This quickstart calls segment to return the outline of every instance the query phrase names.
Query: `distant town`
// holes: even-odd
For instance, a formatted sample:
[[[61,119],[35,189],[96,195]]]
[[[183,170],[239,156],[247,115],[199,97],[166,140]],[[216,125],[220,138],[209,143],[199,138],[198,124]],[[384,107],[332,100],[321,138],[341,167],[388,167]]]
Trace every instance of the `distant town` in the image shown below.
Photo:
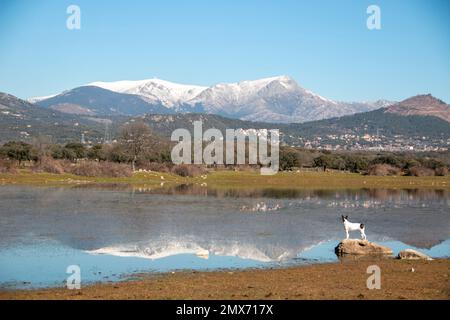
[[[409,137],[401,135],[385,136],[381,134],[377,135],[372,135],[367,133],[362,135],[354,134],[346,134],[338,135],[332,134],[310,138],[305,138],[289,136],[290,146],[295,147],[300,147],[308,149],[331,150],[356,150],[379,151],[430,151],[448,151],[450,147],[450,139],[432,139],[426,136],[416,137]]]

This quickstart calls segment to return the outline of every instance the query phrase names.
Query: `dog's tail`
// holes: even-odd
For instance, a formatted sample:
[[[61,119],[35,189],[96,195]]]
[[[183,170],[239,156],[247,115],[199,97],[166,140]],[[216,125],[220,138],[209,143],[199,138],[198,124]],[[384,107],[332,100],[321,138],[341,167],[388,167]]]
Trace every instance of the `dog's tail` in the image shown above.
[[[363,230],[364,230],[365,226],[365,225],[361,223],[360,225],[360,229]]]

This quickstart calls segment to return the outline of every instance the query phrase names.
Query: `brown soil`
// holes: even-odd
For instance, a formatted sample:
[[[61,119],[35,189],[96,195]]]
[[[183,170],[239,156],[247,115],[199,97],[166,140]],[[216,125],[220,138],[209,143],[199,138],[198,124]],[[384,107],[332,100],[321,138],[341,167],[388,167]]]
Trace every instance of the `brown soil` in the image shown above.
[[[87,286],[79,290],[70,290],[62,288],[35,290],[0,291],[0,299],[334,299],[450,299],[450,258],[430,261],[412,261],[388,259],[378,259],[376,260],[354,260],[331,264],[321,264],[280,269],[233,271],[195,272],[180,272],[146,276],[139,280],[127,281],[119,283],[98,284]],[[368,265],[377,264],[381,269],[381,289],[367,289],[366,282],[369,276],[366,272]]]

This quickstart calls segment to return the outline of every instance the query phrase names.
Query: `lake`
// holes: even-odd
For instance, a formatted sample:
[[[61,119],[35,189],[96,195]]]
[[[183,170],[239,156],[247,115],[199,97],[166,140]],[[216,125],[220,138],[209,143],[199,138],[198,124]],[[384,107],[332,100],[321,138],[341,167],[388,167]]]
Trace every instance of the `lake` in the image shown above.
[[[351,221],[365,223],[368,239],[392,247],[395,253],[405,248],[415,248],[433,257],[450,257],[450,192],[443,190],[393,190],[379,189],[347,190],[279,190],[275,189],[217,190],[187,185],[165,189],[140,189],[118,185],[57,187],[0,186],[0,288],[33,288],[65,285],[67,266],[74,265],[80,266],[82,283],[118,281],[135,277],[137,273],[172,272],[179,270],[200,270],[279,267],[299,264],[338,261],[333,249],[344,236],[340,215],[348,215]],[[359,238],[357,231],[350,236]]]

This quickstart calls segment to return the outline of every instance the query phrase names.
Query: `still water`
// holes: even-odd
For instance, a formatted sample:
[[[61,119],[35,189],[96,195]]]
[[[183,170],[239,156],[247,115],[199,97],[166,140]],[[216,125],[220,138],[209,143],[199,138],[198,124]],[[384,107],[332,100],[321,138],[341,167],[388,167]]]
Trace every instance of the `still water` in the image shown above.
[[[66,270],[71,264],[81,267],[82,283],[128,279],[141,272],[162,272],[191,269],[200,270],[243,268],[276,267],[296,264],[335,261],[334,248],[344,236],[340,215],[349,215],[349,220],[366,224],[366,233],[370,241],[376,241],[393,248],[394,254],[405,248],[415,248],[434,257],[450,257],[450,192],[441,190],[314,190],[310,191],[265,189],[253,190],[218,190],[189,186],[158,190],[137,189],[115,186],[60,188],[13,186],[0,186],[0,288],[27,288],[65,285]],[[360,237],[357,232],[352,237]]]

